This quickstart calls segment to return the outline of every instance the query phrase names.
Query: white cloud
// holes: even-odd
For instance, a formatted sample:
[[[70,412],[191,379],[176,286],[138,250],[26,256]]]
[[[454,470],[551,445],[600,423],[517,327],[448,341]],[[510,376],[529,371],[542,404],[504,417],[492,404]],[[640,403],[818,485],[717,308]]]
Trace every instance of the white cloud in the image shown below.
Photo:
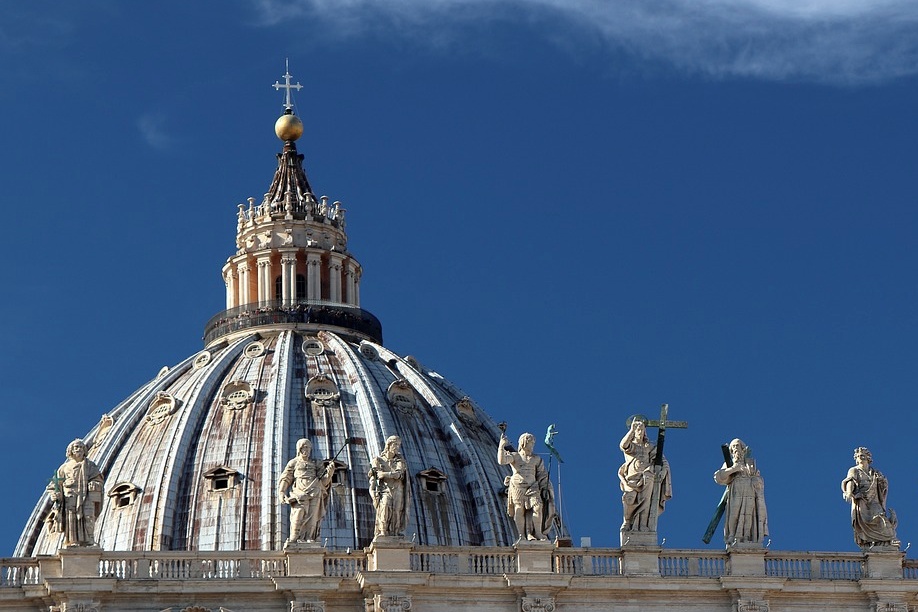
[[[580,40],[597,40],[611,50],[624,51],[639,58],[714,77],[742,76],[769,80],[791,80],[845,84],[877,82],[918,73],[918,3],[913,0],[254,0],[265,23],[273,24],[292,19],[309,19],[313,27],[342,36],[377,29],[389,35],[406,36],[439,45],[451,39],[450,30],[480,20],[535,18],[550,39],[570,48]]]
[[[138,120],[137,125],[143,139],[146,143],[155,149],[162,150],[167,150],[173,145],[174,139],[166,129],[166,120],[164,115],[157,113],[144,113]]]

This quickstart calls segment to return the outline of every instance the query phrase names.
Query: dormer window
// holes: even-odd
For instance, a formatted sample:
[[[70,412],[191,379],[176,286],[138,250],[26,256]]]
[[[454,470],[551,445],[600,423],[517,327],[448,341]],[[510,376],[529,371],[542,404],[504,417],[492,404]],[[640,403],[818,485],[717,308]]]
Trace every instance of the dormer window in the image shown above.
[[[149,425],[156,425],[164,421],[178,409],[179,401],[172,395],[165,392],[159,391],[150,403],[146,417],[146,423]]]
[[[427,493],[440,495],[445,492],[445,482],[447,478],[446,474],[435,468],[429,468],[418,473],[418,475],[422,491]]]
[[[229,490],[236,487],[239,481],[239,472],[231,468],[224,466],[218,466],[204,473],[204,477],[211,492],[220,492]]]
[[[324,352],[325,348],[322,342],[315,338],[306,338],[302,345],[302,349],[305,354],[311,356],[319,356]]]
[[[109,492],[108,495],[112,500],[112,506],[116,509],[128,507],[134,503],[140,491],[139,487],[129,482],[123,482],[115,485]]]

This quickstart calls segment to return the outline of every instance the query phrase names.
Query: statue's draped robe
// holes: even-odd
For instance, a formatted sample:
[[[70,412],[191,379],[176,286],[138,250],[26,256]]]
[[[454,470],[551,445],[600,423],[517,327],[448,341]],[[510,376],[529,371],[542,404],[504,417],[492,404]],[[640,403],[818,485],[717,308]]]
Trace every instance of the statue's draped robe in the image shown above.
[[[618,471],[620,486],[623,492],[622,496],[624,513],[623,529],[633,531],[651,531],[653,527],[651,523],[651,504],[653,487],[647,486],[653,481],[654,461],[656,457],[656,446],[647,441],[639,442],[632,440],[625,440],[620,447],[626,459]],[[660,488],[658,505],[656,515],[663,514],[665,502],[672,498],[672,490],[669,465],[664,457],[657,484]]]
[[[849,469],[847,476],[842,482],[842,491],[846,490],[849,483],[854,484],[854,492],[851,498],[851,518],[855,541],[860,546],[870,546],[874,544],[887,544],[896,539],[896,523],[894,517],[887,517],[886,502],[888,490],[888,482],[881,472],[870,467],[866,470],[855,466]]]
[[[717,484],[727,485],[727,502],[725,515],[724,532],[725,542],[729,545],[737,543],[762,543],[768,534],[767,515],[764,497],[764,482],[752,458],[743,460],[744,468],[742,472],[726,473],[726,464],[713,475]]]

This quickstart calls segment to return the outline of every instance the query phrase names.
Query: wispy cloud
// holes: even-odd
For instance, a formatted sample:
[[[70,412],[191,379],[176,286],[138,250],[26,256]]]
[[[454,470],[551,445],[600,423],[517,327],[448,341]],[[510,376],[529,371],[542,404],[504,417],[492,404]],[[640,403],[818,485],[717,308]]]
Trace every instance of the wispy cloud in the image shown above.
[[[151,113],[141,115],[137,123],[138,128],[143,139],[148,145],[155,149],[162,150],[166,150],[170,149],[175,141],[174,137],[170,133],[166,128],[166,117],[160,113]]]
[[[379,29],[392,36],[411,36],[440,46],[450,30],[482,20],[511,20],[523,17],[540,24],[547,37],[569,48],[584,40],[596,41],[609,51],[624,52],[650,62],[659,62],[689,72],[718,78],[733,77],[849,84],[878,82],[918,73],[918,3],[913,0],[254,0],[263,21],[269,24],[295,19],[318,20],[324,29],[343,36]]]

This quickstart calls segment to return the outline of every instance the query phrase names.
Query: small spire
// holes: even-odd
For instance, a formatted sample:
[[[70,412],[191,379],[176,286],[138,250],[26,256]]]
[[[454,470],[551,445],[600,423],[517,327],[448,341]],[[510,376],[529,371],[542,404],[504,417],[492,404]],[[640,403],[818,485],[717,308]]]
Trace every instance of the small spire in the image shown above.
[[[282,84],[277,80],[273,86],[278,92],[282,88],[286,90],[285,101],[284,105],[285,109],[285,114],[291,114],[293,111],[293,107],[291,94],[291,90],[295,89],[298,91],[304,87],[298,82],[295,85],[291,84],[292,75],[289,72],[289,58],[285,59],[286,68],[285,75],[282,76],[285,78],[285,84]]]

